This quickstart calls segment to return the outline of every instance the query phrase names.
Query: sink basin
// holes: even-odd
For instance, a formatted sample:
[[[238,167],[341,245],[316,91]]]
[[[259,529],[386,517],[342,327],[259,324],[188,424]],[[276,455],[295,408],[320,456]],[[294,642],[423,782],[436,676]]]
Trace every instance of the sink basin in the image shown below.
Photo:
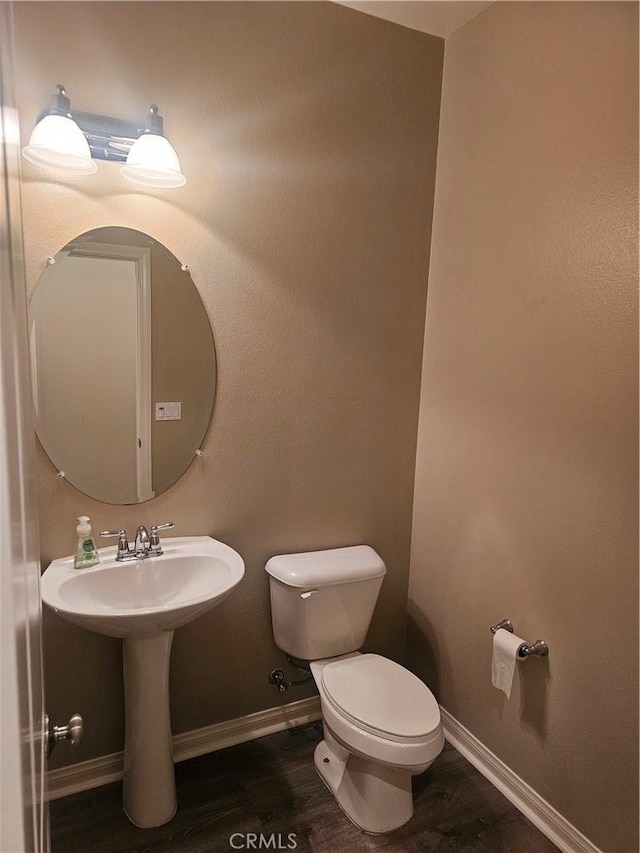
[[[73,557],[53,561],[41,577],[41,595],[44,602],[62,617],[89,630],[123,640],[123,669],[125,704],[125,730],[123,786],[123,809],[133,824],[145,828],[162,825],[172,818],[177,808],[169,703],[169,666],[173,632],[213,607],[229,594],[244,576],[244,561],[232,548],[210,537],[176,537],[162,540],[163,554],[142,560],[116,561],[116,547],[101,548],[99,566],[74,570]]]
[[[53,561],[41,578],[41,596],[47,605],[66,619],[94,632],[121,638],[154,634],[163,631],[173,631],[210,609],[230,593],[244,576],[244,564],[240,555],[227,545],[209,537],[178,537],[162,540],[164,552],[161,556],[134,561],[116,562],[116,547],[101,548],[99,565],[86,569],[74,569],[72,557]]]

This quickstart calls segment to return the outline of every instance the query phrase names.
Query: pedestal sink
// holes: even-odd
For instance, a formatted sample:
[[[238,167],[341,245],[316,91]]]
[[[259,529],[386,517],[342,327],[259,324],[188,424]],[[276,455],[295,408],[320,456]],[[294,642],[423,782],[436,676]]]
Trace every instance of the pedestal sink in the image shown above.
[[[176,537],[163,540],[164,554],[140,560],[116,562],[116,547],[100,549],[100,565],[86,569],[74,569],[72,557],[53,561],[41,577],[41,593],[43,602],[64,618],[94,632],[123,639],[123,659],[125,698],[125,731],[123,805],[126,814],[135,825],[146,828],[160,825],[172,819],[177,807],[171,737],[168,688],[170,651],[174,631],[216,605],[239,583],[244,574],[244,561],[232,548],[210,537]]]

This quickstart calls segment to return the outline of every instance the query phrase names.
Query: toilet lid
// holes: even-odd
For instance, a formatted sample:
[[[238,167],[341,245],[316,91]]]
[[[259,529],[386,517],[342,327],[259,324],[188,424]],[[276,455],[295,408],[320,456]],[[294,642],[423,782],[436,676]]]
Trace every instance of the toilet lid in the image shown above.
[[[398,737],[415,738],[427,735],[434,731],[440,723],[440,714],[436,700],[424,683],[406,669],[390,660],[374,654],[364,654],[327,664],[322,670],[322,684],[328,696],[337,707],[347,715],[380,733]]]

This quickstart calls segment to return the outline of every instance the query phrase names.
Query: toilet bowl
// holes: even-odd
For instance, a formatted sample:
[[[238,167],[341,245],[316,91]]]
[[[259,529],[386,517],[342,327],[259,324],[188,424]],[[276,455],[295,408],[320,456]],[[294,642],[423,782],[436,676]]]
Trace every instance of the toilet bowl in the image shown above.
[[[332,659],[312,662],[311,669],[320,693],[324,739],[316,748],[314,758],[316,769],[346,815],[360,828],[372,833],[387,833],[407,823],[413,815],[412,777],[425,771],[440,753],[444,744],[439,709],[434,697],[422,682],[401,666],[381,656],[355,653]]]
[[[426,685],[402,666],[377,654],[361,654],[386,569],[383,560],[370,546],[362,545],[329,550],[271,557],[265,568],[270,576],[272,626],[276,645],[292,657],[309,662],[320,695],[324,738],[315,751],[314,762],[320,776],[348,817],[360,828],[371,833],[388,833],[408,822],[413,814],[412,777],[427,770],[441,751],[444,743],[438,704]]]

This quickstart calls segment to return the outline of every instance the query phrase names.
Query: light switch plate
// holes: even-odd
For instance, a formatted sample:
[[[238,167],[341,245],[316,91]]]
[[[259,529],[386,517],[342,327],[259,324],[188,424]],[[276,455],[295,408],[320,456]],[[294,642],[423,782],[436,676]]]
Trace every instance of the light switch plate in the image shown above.
[[[155,421],[181,420],[181,402],[162,402],[155,404]]]

